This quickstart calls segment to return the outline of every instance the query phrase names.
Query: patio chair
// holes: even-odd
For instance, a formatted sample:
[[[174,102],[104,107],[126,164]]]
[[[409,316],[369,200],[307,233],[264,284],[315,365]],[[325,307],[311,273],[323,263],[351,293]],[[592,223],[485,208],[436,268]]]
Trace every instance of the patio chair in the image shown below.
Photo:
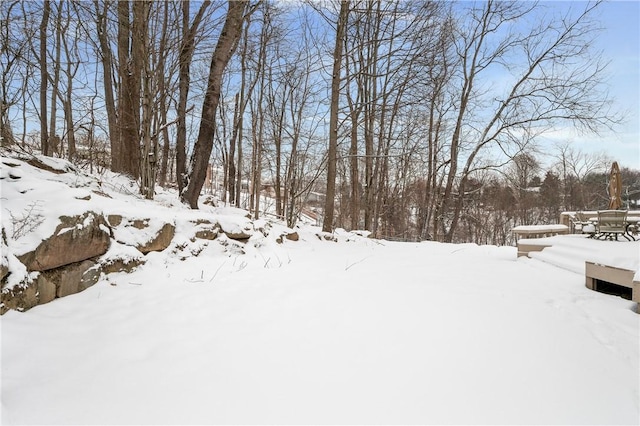
[[[590,220],[584,212],[579,211],[570,217],[573,224],[574,230],[575,232],[589,235],[589,238],[593,238],[596,232],[596,228],[594,223]]]
[[[627,210],[604,210],[602,211],[598,211],[598,222],[596,228],[597,238],[608,239],[617,241],[620,234],[628,240],[630,240],[626,233],[626,224]]]

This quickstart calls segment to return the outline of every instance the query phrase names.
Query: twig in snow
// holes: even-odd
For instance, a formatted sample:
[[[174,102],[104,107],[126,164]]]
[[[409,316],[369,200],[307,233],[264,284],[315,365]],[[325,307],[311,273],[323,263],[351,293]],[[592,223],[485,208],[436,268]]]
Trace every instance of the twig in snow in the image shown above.
[[[238,272],[244,269],[247,265],[248,264],[244,261],[242,261],[242,262],[239,266],[238,270],[235,272]]]
[[[142,286],[142,283],[132,282],[128,282],[128,284],[133,285]]]
[[[217,269],[212,277],[209,281],[210,282],[212,282],[222,267],[226,262],[226,259]]]
[[[351,267],[357,264],[361,263],[365,260],[371,256],[366,256],[360,260],[353,263],[345,267],[345,271],[349,270]]]

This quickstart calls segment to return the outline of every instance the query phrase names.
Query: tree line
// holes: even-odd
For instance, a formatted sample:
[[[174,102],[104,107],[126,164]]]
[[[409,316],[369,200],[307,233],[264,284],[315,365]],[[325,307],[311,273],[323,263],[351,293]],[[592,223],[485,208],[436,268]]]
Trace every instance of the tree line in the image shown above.
[[[37,141],[40,152],[128,175],[138,182],[141,195],[152,199],[156,185],[176,187],[181,201],[195,209],[211,163],[222,169],[222,202],[249,209],[256,218],[266,209],[260,193],[267,183],[273,188],[273,213],[294,226],[312,192],[324,193],[323,229],[366,229],[382,237],[427,238],[442,241],[472,241],[484,239],[469,229],[490,229],[483,225],[471,226],[471,217],[495,216],[496,208],[477,198],[500,193],[523,201],[530,192],[520,181],[517,192],[506,177],[524,164],[540,162],[539,140],[550,128],[572,128],[586,133],[612,127],[619,121],[605,92],[605,60],[591,47],[599,32],[597,17],[599,2],[576,4],[560,12],[543,3],[486,1],[478,3],[372,0],[280,2],[276,1],[159,1],[97,0],[90,1],[46,0],[41,2],[5,1],[1,3],[0,135],[3,146],[25,146]],[[590,175],[578,171],[580,153],[568,145],[556,147],[557,157],[538,194],[549,194],[553,174],[563,191]],[[543,219],[523,214],[502,224]],[[563,203],[552,208],[573,206],[561,192]],[[536,212],[551,211],[550,204]]]

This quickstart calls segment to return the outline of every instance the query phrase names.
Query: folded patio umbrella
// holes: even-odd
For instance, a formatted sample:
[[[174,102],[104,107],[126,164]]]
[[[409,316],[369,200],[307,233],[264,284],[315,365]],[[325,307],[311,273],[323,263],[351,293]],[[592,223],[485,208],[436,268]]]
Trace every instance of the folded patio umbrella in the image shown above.
[[[614,161],[611,168],[609,184],[609,209],[613,210],[617,210],[622,206],[622,202],[621,198],[622,190],[621,173],[617,162]]]

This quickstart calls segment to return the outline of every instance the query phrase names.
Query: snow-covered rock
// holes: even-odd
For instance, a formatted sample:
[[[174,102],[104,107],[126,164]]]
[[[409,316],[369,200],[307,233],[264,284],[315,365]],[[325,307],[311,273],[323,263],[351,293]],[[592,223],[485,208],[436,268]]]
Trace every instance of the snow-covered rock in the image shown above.
[[[160,218],[124,218],[120,215],[109,215],[109,220],[113,227],[113,232],[115,240],[119,243],[136,247],[141,253],[145,254],[154,251],[161,251],[167,248],[171,242],[175,234],[175,225]]]
[[[21,262],[31,271],[43,271],[86,260],[104,254],[108,250],[110,242],[109,229],[103,216],[94,212],[89,211],[82,215],[74,216],[61,216],[59,224],[52,235],[41,242],[34,250],[18,256]]]

